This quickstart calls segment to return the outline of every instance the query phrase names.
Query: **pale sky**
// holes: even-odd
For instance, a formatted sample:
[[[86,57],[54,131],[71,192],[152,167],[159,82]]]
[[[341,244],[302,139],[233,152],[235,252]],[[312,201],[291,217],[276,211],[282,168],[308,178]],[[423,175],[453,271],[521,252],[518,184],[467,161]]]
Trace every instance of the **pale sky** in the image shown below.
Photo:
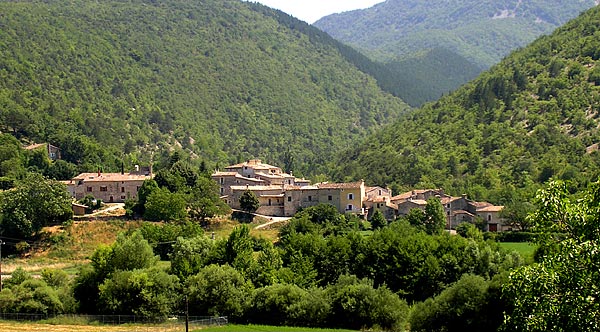
[[[369,8],[378,3],[384,2],[386,0],[248,0],[254,2],[258,2],[262,4],[285,12],[290,15],[307,22],[311,24],[321,18],[330,14],[359,9]]]

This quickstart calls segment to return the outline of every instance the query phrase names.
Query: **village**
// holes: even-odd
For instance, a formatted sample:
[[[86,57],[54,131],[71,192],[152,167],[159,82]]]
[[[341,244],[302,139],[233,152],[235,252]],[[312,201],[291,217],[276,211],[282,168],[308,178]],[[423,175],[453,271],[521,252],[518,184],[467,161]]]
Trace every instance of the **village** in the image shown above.
[[[390,189],[377,186],[367,186],[364,181],[341,183],[324,182],[312,184],[309,180],[299,178],[285,172],[279,167],[264,163],[259,159],[252,159],[242,163],[225,167],[223,171],[215,171],[211,177],[218,184],[221,198],[233,209],[240,209],[240,197],[247,191],[251,191],[259,200],[260,206],[255,213],[272,217],[291,217],[301,209],[320,204],[329,204],[335,206],[340,213],[357,215],[368,220],[379,210],[388,221],[407,215],[413,209],[425,209],[429,197],[438,197],[444,209],[447,221],[446,229],[455,229],[460,223],[482,221],[487,232],[499,232],[513,230],[501,216],[502,206],[496,206],[490,203],[470,200],[464,195],[456,197],[445,194],[443,189],[420,189],[394,195]],[[70,194],[74,199],[79,200],[87,195],[91,195],[105,202],[114,203],[123,202],[127,199],[136,199],[138,191],[144,181],[153,177],[152,168],[136,166],[131,172],[111,173],[83,173],[68,181],[64,181]],[[74,204],[75,214],[84,207]]]

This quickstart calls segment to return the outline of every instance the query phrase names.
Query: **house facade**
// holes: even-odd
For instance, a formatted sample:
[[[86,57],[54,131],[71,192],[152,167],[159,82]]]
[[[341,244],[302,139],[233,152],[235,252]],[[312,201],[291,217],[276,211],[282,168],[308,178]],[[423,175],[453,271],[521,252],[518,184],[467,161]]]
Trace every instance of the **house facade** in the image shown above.
[[[364,181],[345,183],[322,183],[312,184],[307,180],[297,178],[290,174],[285,173],[278,167],[262,163],[258,158],[227,167],[223,171],[217,171],[212,174],[212,179],[219,184],[221,196],[233,209],[240,209],[239,199],[245,191],[251,191],[259,198],[260,206],[256,213],[271,216],[292,216],[301,209],[321,204],[331,204],[341,213],[349,213],[369,218],[378,210],[389,220],[408,215],[412,209],[425,209],[428,198],[437,197],[444,208],[447,221],[447,229],[454,229],[463,222],[483,221],[486,231],[495,232],[510,230],[501,217],[502,206],[495,206],[489,203],[469,200],[465,195],[458,197],[449,196],[441,189],[428,189],[414,190],[394,196],[389,188],[379,187],[366,187]]]
[[[138,191],[145,180],[153,178],[152,174],[138,171],[130,173],[104,173],[100,172],[94,173],[82,173],[70,180],[65,182],[68,191],[74,199],[79,200],[89,195],[108,203],[121,203],[128,199],[136,199]]]

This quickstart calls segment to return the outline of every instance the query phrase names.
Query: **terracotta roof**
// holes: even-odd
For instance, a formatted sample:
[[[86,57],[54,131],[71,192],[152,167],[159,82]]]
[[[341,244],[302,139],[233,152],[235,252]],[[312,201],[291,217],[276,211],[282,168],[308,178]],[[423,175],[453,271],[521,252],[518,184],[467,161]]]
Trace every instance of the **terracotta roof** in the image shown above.
[[[118,173],[100,173],[100,175],[97,173],[82,173],[72,179],[75,181],[83,180],[84,183],[91,182],[111,182],[122,181],[120,182],[129,181],[141,181],[152,178],[152,176],[128,173],[124,174]]]
[[[487,206],[489,207],[480,208],[482,209],[477,209],[477,212],[499,212],[505,207],[503,206]]]
[[[283,193],[281,194],[266,194],[260,195],[260,197],[269,198],[280,198],[286,196]]]
[[[233,176],[235,176],[239,174],[240,173],[234,172],[224,172],[216,171],[210,176],[214,177]]]
[[[448,203],[462,199],[462,197],[458,197],[446,196],[440,199],[441,203],[444,205]]]
[[[428,201],[417,199],[413,200],[406,200],[402,202],[398,203],[398,205],[409,203],[412,203],[416,205],[426,205]]]
[[[284,186],[285,190],[293,191],[306,190],[317,190],[320,189],[316,186],[309,186],[311,185],[305,186],[287,185]]]
[[[254,169],[279,169],[279,167],[274,166],[267,164],[262,163],[260,160],[255,160],[251,161],[248,161],[243,163],[232,165],[225,167],[225,169],[229,169],[240,168],[246,167]]]
[[[361,180],[360,182],[342,183],[330,183],[324,182],[326,183],[320,183],[316,185],[319,189],[343,189],[360,188],[363,183]]]
[[[393,203],[388,202],[386,205],[386,206],[391,208],[395,210],[398,210],[398,205]]]
[[[373,203],[383,202],[387,202],[387,197],[383,196],[377,196],[375,197],[370,198],[366,201],[375,202]]]
[[[453,213],[451,214],[456,215],[465,214],[471,216],[475,217],[474,216],[473,214],[467,211],[463,210],[456,210],[451,212]]]
[[[232,191],[240,190],[241,191],[249,190],[250,191],[262,191],[283,190],[283,188],[281,185],[269,186],[264,186],[254,185],[248,186],[244,185],[240,185],[238,186],[232,186],[230,187]]]
[[[474,206],[478,209],[487,207],[492,206],[492,204],[487,202],[480,202],[472,201],[468,203],[473,206]]]

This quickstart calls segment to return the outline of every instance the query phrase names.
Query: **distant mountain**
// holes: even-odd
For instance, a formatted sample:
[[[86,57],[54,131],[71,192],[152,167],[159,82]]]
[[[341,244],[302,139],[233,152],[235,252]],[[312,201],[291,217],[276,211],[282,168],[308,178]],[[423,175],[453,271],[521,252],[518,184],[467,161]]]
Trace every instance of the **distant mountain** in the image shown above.
[[[434,49],[442,48],[468,60],[473,68],[485,69],[498,62],[511,51],[526,45],[542,34],[547,34],[585,10],[597,4],[597,0],[505,0],[501,1],[483,0],[459,0],[437,1],[403,0],[388,0],[370,8],[331,15],[321,19],[313,24],[337,39],[359,49],[372,58],[396,66],[410,58],[421,58],[422,54]],[[466,81],[457,82],[441,81],[437,94],[448,86],[455,88]],[[431,71],[444,71],[445,64],[437,65],[434,60],[427,65]]]
[[[0,1],[0,131],[8,132],[21,139],[51,143],[62,148],[64,158],[94,171],[98,165],[119,170],[121,158],[131,161],[148,160],[156,153],[170,153],[170,149],[184,149],[213,166],[255,157],[293,169],[298,175],[324,172],[323,165],[337,152],[397,117],[409,107],[402,101],[382,91],[372,77],[360,71],[340,51],[367,59],[317,29],[280,12],[258,4],[234,0],[96,1],[76,0],[40,1]]]
[[[600,130],[600,8],[596,7],[555,31],[552,35],[541,37],[530,45],[509,55],[503,61],[453,93],[410,113],[366,140],[357,148],[350,149],[332,164],[337,166],[333,176],[340,180],[364,179],[369,183],[391,186],[398,189],[443,187],[448,193],[465,194],[477,199],[486,199],[500,204],[509,203],[520,197],[530,197],[541,184],[552,178],[568,180],[572,189],[583,187],[600,176]]]

